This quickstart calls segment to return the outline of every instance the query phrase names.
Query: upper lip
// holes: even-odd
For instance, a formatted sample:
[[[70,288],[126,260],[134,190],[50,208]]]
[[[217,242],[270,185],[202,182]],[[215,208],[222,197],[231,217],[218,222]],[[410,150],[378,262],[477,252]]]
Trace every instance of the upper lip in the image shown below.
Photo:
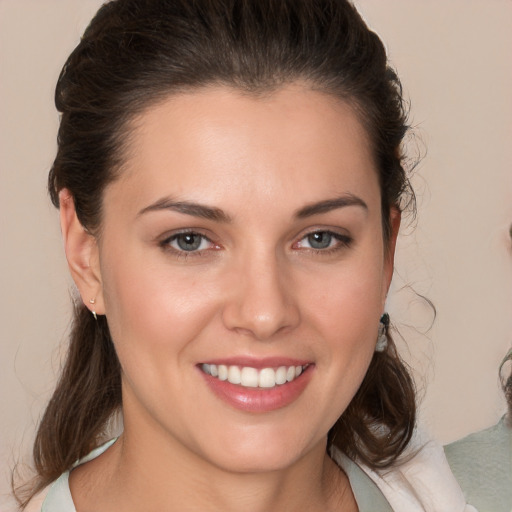
[[[208,364],[245,367],[251,367],[256,369],[271,368],[277,368],[283,366],[304,366],[312,363],[311,361],[290,357],[272,356],[274,357],[257,358],[249,356],[232,356],[227,358],[220,358],[204,360],[199,364]]]

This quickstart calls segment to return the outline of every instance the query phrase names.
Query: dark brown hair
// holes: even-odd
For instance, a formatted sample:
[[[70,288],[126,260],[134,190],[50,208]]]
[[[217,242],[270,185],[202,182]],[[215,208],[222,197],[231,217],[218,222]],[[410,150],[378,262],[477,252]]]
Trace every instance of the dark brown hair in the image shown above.
[[[507,401],[508,413],[508,423],[512,428],[512,370],[506,381],[504,387],[505,396]]]
[[[507,404],[508,411],[507,418],[507,423],[512,429],[512,367],[509,371],[508,377],[503,377],[502,372],[503,368],[510,365],[506,365],[512,361],[512,349],[510,349],[503,360],[499,368],[499,376],[505,396]],[[511,228],[511,238],[512,236],[512,226]]]
[[[252,94],[268,93],[289,82],[300,81],[352,104],[368,133],[381,187],[384,240],[390,241],[390,208],[402,209],[413,197],[403,164],[402,141],[408,128],[400,81],[387,61],[385,49],[377,35],[370,31],[352,4],[345,0],[118,0],[109,2],[100,9],[65,64],[58,81],[55,100],[61,118],[58,136],[58,151],[49,176],[49,192],[54,205],[59,207],[58,192],[67,187],[74,200],[79,220],[88,231],[97,235],[101,227],[102,191],[121,171],[130,122],[134,116],[171,94],[215,84],[228,86]],[[98,444],[109,418],[121,407],[120,367],[104,316],[95,320],[81,303],[76,308],[67,359],[55,392],[40,423],[34,447],[35,467],[38,475],[33,493],[47,485]],[[359,391],[329,434],[329,444],[373,467],[385,467],[393,463],[409,442],[415,422],[415,395],[412,381],[390,338],[387,350],[375,354]]]

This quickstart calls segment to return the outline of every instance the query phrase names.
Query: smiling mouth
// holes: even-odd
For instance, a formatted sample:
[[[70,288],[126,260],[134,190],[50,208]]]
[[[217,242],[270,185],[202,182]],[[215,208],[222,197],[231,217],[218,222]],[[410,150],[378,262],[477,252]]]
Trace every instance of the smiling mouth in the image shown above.
[[[286,384],[293,381],[299,377],[309,365],[299,366],[282,366],[275,368],[270,367],[258,369],[247,366],[207,364],[200,365],[201,370],[206,374],[211,376],[221,381],[227,381],[232,384],[238,385],[249,388],[260,388],[267,389]]]

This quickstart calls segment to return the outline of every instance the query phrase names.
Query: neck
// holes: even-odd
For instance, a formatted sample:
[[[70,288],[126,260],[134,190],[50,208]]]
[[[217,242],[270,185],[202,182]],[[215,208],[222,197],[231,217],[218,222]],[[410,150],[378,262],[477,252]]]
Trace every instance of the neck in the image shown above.
[[[120,441],[118,468],[125,468],[117,473],[117,486],[125,495],[131,491],[130,503],[139,500],[133,510],[191,510],[237,512],[241,510],[249,512],[267,512],[271,510],[289,511],[304,510],[334,510],[330,505],[352,496],[348,480],[344,474],[326,454],[324,440],[293,464],[283,469],[255,472],[234,472],[219,467],[172,443],[164,445],[159,441],[138,440],[127,431]],[[345,510],[339,506],[336,510]]]
[[[284,512],[300,510],[317,511],[346,511],[357,510],[347,477],[325,453],[325,442],[320,443],[298,460],[284,469],[256,472],[232,472],[216,466],[185,450],[181,445],[146,435],[141,438],[126,429],[124,433],[115,444],[100,457],[80,467],[71,474],[70,486],[77,510],[123,510],[127,512],[142,510],[185,511],[189,510],[237,512],[241,510],[249,512],[267,512],[272,509]]]

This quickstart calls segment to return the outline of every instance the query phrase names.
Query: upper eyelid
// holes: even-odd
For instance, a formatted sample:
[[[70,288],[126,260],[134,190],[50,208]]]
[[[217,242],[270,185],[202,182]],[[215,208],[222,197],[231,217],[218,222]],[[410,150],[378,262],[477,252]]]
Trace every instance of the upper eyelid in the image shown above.
[[[205,233],[202,229],[198,228],[183,228],[185,229],[180,229],[165,233],[159,237],[160,242],[165,242],[174,239],[180,235],[195,234],[200,236],[204,238],[213,243],[212,237]]]
[[[302,236],[298,239],[299,242],[303,240],[309,236],[314,234],[317,233],[327,233],[335,238],[340,241],[352,241],[352,236],[345,234],[339,233],[335,231],[324,229],[326,230],[316,230],[309,232]]]

